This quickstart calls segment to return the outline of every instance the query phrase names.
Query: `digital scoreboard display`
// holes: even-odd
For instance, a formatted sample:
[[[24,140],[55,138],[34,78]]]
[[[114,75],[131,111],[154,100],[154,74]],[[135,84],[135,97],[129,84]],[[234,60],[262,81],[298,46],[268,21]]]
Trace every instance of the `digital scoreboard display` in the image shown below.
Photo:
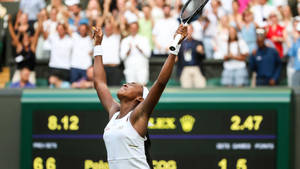
[[[154,169],[291,169],[292,151],[293,145],[291,140],[292,127],[291,90],[278,88],[264,89],[210,89],[200,90],[166,89],[149,120],[148,129],[152,145],[150,150],[153,160]],[[20,158],[20,169],[109,169],[107,161],[107,154],[103,139],[104,129],[108,122],[108,115],[104,110],[94,90],[44,90],[25,90],[22,97],[22,105],[21,124],[22,128]],[[112,91],[114,98],[116,93]]]
[[[273,110],[190,110],[188,106],[183,110],[166,109],[154,111],[149,121],[149,132],[152,143],[151,152],[155,169],[276,169],[277,151],[277,112]],[[105,127],[108,122],[108,117],[107,113],[103,111],[79,110],[52,110],[35,110],[32,114],[32,169],[108,169],[109,167],[107,162],[106,151],[103,139],[103,132]]]

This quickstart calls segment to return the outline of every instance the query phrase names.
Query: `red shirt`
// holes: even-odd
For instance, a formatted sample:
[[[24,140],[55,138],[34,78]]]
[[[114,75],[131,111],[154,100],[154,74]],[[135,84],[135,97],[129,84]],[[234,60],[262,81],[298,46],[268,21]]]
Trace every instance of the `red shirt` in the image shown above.
[[[274,44],[276,48],[277,51],[279,52],[280,58],[283,58],[284,54],[283,53],[283,43],[281,42],[276,42],[271,39],[274,37],[274,36],[283,38],[284,34],[284,27],[282,27],[279,25],[278,24],[274,30],[271,25],[266,28],[267,32],[267,38],[271,40]]]

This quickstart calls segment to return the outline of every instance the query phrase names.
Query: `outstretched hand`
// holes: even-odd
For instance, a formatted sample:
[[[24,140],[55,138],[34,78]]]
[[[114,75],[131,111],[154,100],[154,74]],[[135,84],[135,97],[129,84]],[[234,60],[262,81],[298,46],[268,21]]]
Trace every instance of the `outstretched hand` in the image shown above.
[[[188,33],[187,32],[187,26],[185,26],[182,24],[180,24],[176,32],[174,37],[178,34],[182,35],[181,36],[181,40],[180,38],[179,44],[181,44],[182,41],[186,38]]]
[[[95,42],[95,45],[101,45],[103,37],[103,33],[100,27],[97,28],[93,27],[92,28],[93,32],[93,36],[92,36]]]

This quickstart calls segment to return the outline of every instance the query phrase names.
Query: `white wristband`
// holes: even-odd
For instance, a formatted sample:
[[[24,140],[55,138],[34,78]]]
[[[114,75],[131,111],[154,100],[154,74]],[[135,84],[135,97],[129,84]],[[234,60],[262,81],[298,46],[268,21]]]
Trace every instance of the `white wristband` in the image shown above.
[[[95,57],[96,56],[100,56],[101,55],[102,57],[103,53],[102,46],[101,45],[97,45],[94,47],[94,51],[93,56]]]
[[[177,48],[173,51],[169,50],[169,54],[172,54],[177,56],[179,52],[181,45],[182,44],[179,44],[175,47]]]

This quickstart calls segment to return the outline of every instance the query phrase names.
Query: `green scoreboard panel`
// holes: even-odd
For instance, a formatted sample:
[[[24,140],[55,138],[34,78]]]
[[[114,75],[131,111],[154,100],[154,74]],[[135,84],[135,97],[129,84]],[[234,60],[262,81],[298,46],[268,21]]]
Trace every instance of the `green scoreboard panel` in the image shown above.
[[[275,169],[290,169],[290,105],[291,91],[287,89],[219,89],[194,91],[196,90],[168,89],[162,97],[149,121],[149,132],[152,143],[151,152],[155,169]],[[21,169],[69,169],[108,169],[108,164],[106,158],[106,151],[103,140],[103,131],[109,118],[97,98],[95,91],[61,90],[26,90],[23,95],[22,102],[22,134],[21,157]]]

